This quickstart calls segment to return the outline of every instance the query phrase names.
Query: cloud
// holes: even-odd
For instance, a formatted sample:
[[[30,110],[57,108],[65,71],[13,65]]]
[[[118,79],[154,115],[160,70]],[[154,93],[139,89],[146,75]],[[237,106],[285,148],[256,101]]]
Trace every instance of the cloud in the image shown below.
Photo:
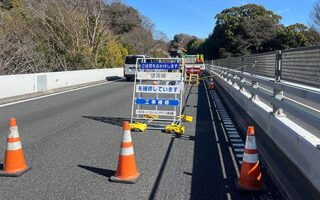
[[[290,9],[290,7],[287,8],[283,10],[279,10],[274,13],[278,14],[285,13],[289,11]]]
[[[242,0],[241,5],[245,5],[249,3],[245,1],[244,1],[243,2]]]

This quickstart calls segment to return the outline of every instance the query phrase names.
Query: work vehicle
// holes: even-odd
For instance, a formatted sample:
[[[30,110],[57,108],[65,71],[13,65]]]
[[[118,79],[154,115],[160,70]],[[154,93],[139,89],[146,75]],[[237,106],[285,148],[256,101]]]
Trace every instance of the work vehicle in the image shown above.
[[[146,60],[145,58],[150,58],[150,56],[140,55],[126,55],[125,57],[123,69],[124,71],[124,77],[129,81],[134,79],[135,75],[136,68],[136,64],[139,64],[143,62],[147,62],[151,62],[150,59],[147,59],[147,61]],[[139,63],[136,62],[139,61]],[[139,60],[137,59],[140,58]]]

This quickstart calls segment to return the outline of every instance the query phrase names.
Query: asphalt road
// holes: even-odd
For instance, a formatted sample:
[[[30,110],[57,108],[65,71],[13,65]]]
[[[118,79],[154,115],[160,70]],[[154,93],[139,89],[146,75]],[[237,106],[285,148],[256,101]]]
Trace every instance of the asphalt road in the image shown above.
[[[17,178],[0,177],[0,199],[279,199],[272,197],[272,192],[264,195],[251,195],[239,193],[234,190],[234,180],[237,176],[238,165],[233,159],[231,145],[224,133],[215,108],[208,101],[209,96],[203,83],[198,86],[186,87],[186,106],[184,110],[185,114],[192,115],[195,120],[191,123],[185,123],[186,133],[180,137],[153,130],[149,130],[143,133],[139,132],[132,132],[133,141],[138,170],[142,175],[139,181],[133,185],[108,182],[108,178],[115,173],[122,135],[122,122],[130,117],[133,82],[118,81],[111,83],[8,106],[0,108],[0,163],[3,163],[10,117],[16,117],[27,165],[34,167],[29,172]]]

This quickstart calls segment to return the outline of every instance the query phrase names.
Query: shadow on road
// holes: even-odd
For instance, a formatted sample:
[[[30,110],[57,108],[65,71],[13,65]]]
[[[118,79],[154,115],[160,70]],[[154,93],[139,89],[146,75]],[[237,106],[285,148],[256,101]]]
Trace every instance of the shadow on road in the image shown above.
[[[126,121],[130,121],[130,118],[125,118],[111,117],[107,117],[91,116],[83,116],[81,117],[85,118],[98,121],[101,122],[102,122],[114,125],[122,127],[123,126],[123,122]]]
[[[152,190],[152,191],[149,197],[149,200],[151,200],[155,199],[155,196],[159,186],[161,179],[163,175],[164,170],[166,165],[172,148],[174,141],[175,137],[172,137],[168,147],[167,152],[165,156],[162,164],[157,177],[153,187]]]
[[[93,167],[82,165],[78,165],[78,167],[85,169],[92,172],[106,177],[110,177],[114,175],[117,172],[113,170],[99,168]]]
[[[118,76],[109,76],[107,77],[106,78],[107,81],[112,81],[117,80],[122,78]]]
[[[188,140],[195,141],[195,136],[185,135],[175,135],[175,138],[184,140]]]

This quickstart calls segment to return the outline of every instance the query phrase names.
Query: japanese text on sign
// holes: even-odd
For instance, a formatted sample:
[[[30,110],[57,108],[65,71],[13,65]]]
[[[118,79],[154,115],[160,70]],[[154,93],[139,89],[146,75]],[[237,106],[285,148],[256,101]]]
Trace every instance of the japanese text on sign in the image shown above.
[[[151,105],[156,105],[173,106],[178,106],[179,104],[179,100],[162,99],[136,99],[136,104]]]
[[[140,114],[143,115],[147,114],[154,115],[171,116],[175,116],[176,115],[176,111],[170,111],[154,110],[136,110],[136,114]]]
[[[175,80],[179,80],[181,76],[180,73],[174,72],[138,72],[137,75],[137,79],[142,80],[168,80],[172,81]]]
[[[140,69],[161,69],[174,70],[178,70],[179,68],[179,63],[141,63],[140,65]]]
[[[145,93],[157,93],[174,94],[179,94],[180,92],[180,87],[178,86],[174,86],[156,85],[138,85],[136,88],[136,92]]]

